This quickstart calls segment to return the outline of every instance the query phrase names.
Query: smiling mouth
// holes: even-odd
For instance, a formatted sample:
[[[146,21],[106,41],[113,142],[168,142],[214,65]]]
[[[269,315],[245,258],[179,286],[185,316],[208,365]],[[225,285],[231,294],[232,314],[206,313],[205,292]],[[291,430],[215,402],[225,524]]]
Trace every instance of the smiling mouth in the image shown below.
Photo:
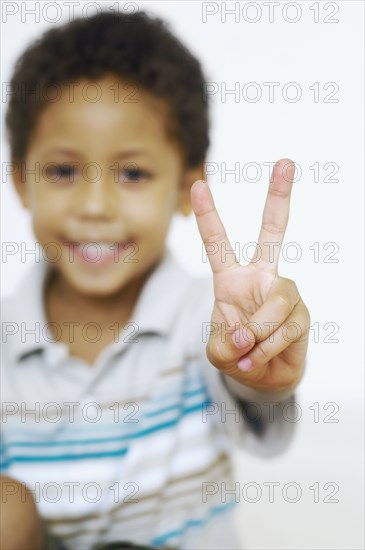
[[[108,241],[84,240],[69,241],[65,241],[64,244],[67,248],[69,252],[69,259],[71,263],[77,262],[89,266],[100,266],[109,265],[115,263],[120,263],[128,251],[132,251],[136,249],[136,243],[130,240],[122,241]]]

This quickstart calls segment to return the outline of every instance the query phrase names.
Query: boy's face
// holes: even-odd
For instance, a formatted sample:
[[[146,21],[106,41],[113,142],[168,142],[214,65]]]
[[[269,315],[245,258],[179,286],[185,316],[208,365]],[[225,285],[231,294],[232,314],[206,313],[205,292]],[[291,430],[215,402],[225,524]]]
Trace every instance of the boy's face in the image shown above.
[[[189,211],[189,196],[191,183],[202,177],[202,166],[190,171],[184,170],[181,152],[178,146],[166,133],[166,116],[163,103],[139,89],[129,100],[123,83],[111,75],[96,81],[99,86],[99,99],[94,102],[87,99],[95,97],[96,88],[87,80],[79,80],[72,97],[67,89],[58,101],[48,105],[39,117],[28,148],[25,166],[28,172],[23,183],[18,172],[13,180],[23,203],[31,212],[36,237],[51,260],[58,254],[57,268],[63,280],[79,293],[100,296],[111,295],[144,274],[160,258],[173,213],[177,210]],[[115,100],[117,86],[120,92],[119,101]],[[29,173],[36,168],[37,176]]]

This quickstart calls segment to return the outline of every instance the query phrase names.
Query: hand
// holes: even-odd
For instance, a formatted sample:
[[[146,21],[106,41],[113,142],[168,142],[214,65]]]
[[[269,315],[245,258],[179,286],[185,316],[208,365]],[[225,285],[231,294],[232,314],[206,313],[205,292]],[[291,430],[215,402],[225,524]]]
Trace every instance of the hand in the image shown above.
[[[238,263],[214,204],[210,190],[206,182],[199,180],[194,183],[191,190],[192,205],[213,273],[213,280],[215,301],[211,319],[211,331],[206,350],[209,361],[216,367],[239,382],[255,389],[275,392],[295,388],[303,373],[310,325],[309,313],[298,292],[295,281],[278,276],[278,261],[289,215],[290,197],[295,170],[294,161],[284,158],[275,164],[271,177],[256,251],[251,262],[245,267]]]

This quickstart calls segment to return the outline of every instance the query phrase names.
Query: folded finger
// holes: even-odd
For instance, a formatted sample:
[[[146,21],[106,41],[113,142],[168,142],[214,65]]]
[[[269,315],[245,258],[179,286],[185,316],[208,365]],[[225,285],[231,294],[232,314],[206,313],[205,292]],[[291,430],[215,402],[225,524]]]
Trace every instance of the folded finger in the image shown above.
[[[307,308],[304,303],[300,300],[286,321],[282,324],[271,334],[264,340],[259,342],[246,354],[238,361],[237,365],[239,369],[245,372],[257,371],[259,369],[266,366],[272,359],[284,351],[286,348],[302,339],[307,332],[310,322]]]

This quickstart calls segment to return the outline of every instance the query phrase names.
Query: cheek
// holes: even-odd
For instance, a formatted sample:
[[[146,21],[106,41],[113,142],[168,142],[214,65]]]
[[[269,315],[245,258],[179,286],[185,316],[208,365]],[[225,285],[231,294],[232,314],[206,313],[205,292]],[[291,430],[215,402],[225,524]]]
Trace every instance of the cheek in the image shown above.
[[[66,213],[63,200],[61,200],[59,196],[56,201],[55,196],[46,192],[33,192],[30,197],[30,204],[32,213],[33,225],[35,231],[52,233],[55,232],[63,226],[66,218]]]
[[[125,213],[125,219],[128,219],[128,225],[137,229],[150,231],[152,234],[161,233],[165,233],[168,228],[172,216],[174,212],[177,198],[173,189],[164,190],[138,197],[134,200],[129,201]]]

